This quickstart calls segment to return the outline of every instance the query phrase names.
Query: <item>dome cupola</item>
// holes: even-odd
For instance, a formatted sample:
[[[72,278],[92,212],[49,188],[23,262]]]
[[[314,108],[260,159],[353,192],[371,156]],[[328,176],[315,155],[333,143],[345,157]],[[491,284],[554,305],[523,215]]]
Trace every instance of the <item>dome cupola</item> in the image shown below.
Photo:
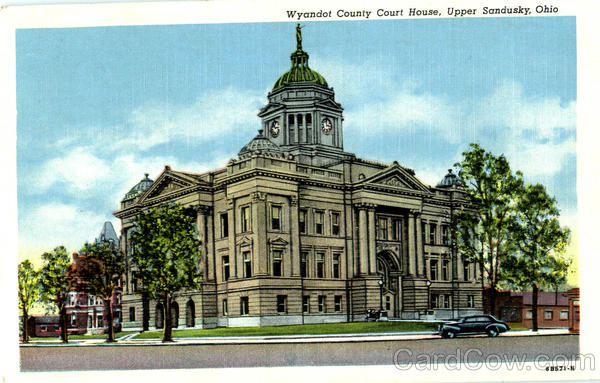
[[[141,195],[145,190],[149,188],[154,181],[150,179],[149,178],[149,174],[145,172],[145,175],[143,179],[131,189],[127,193],[123,199],[123,201],[133,199]]]
[[[238,152],[238,156],[241,158],[246,158],[254,154],[269,154],[277,156],[281,156],[283,153],[279,146],[263,135],[263,130],[259,129],[257,137],[255,137]]]
[[[290,56],[292,65],[290,70],[284,73],[275,83],[272,90],[274,91],[282,87],[291,83],[308,82],[317,84],[327,88],[328,85],[324,77],[314,70],[310,69],[308,62],[309,54],[302,49],[302,41],[301,28],[300,24],[297,24],[296,31],[297,49]]]
[[[461,180],[457,175],[452,172],[452,169],[448,169],[448,174],[446,174],[442,180],[438,183],[437,187],[445,187],[460,186],[464,186],[462,181]]]

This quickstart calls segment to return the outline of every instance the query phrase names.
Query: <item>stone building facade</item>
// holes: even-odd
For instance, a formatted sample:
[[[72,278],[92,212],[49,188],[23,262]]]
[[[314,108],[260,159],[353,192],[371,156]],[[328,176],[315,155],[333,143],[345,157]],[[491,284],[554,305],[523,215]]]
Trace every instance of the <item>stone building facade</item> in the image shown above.
[[[199,290],[178,293],[174,310],[175,327],[245,326],[357,321],[364,320],[367,309],[384,309],[392,317],[409,319],[447,318],[482,312],[480,271],[454,251],[449,224],[454,212],[466,205],[463,190],[457,177],[449,172],[436,187],[426,185],[416,177],[414,171],[397,163],[385,163],[357,158],[343,148],[343,110],[325,79],[308,65],[308,54],[303,50],[298,29],[297,49],[291,54],[291,68],[277,80],[258,116],[261,120],[260,132],[223,168],[199,174],[175,170],[167,166],[155,181],[147,176],[128,192],[115,215],[122,220],[121,247],[128,255],[131,251],[129,234],[136,216],[142,210],[168,202],[180,203],[194,212],[202,245],[203,287]],[[161,306],[140,292],[134,265],[128,265],[122,298],[123,328],[161,328],[164,323]]]

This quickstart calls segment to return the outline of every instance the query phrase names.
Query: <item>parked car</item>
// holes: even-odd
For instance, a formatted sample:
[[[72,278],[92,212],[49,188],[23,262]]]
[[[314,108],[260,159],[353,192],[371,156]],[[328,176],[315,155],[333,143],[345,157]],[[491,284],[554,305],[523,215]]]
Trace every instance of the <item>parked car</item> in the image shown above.
[[[378,310],[368,309],[367,312],[365,319],[367,321],[387,321],[387,311],[383,310]]]
[[[490,315],[475,315],[461,318],[458,321],[441,323],[438,328],[438,333],[444,338],[453,338],[458,335],[469,334],[478,334],[487,333],[489,337],[494,337],[499,334],[510,330],[510,328],[506,323],[501,321]]]

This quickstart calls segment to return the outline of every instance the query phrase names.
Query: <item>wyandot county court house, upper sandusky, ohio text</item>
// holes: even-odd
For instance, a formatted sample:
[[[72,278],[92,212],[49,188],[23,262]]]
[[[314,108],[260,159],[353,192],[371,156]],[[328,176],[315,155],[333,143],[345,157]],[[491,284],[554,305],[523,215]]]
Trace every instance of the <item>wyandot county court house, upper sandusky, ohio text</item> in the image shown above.
[[[173,307],[174,325],[184,327],[251,326],[357,321],[364,320],[367,310],[383,308],[392,317],[411,319],[448,318],[482,312],[481,272],[475,264],[469,263],[451,245],[450,223],[456,211],[467,206],[463,188],[457,176],[449,171],[435,187],[422,183],[411,168],[397,162],[385,163],[360,158],[344,149],[343,109],[325,78],[309,66],[309,55],[302,47],[302,30],[299,23],[295,31],[296,48],[290,55],[291,67],[275,81],[258,116],[260,121],[258,132],[223,168],[202,173],[174,170],[167,165],[154,181],[146,176],[124,196],[115,214],[121,221],[121,249],[130,256],[132,249],[130,234],[135,218],[141,211],[170,202],[180,203],[195,218],[202,243],[202,265],[203,281],[201,290],[178,292]],[[162,304],[145,295],[137,277],[135,265],[128,262],[122,299],[122,329],[164,327]]]

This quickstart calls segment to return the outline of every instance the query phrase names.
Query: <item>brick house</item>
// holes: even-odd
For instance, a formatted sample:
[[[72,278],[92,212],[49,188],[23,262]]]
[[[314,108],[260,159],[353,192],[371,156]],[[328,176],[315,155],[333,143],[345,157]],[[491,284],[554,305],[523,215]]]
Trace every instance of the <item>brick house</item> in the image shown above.
[[[538,325],[540,328],[549,327],[569,327],[569,320],[570,316],[568,299],[564,292],[555,292],[539,291],[538,296]],[[533,314],[532,301],[532,292],[523,292],[499,291],[496,298],[499,309],[500,319],[507,322],[520,323],[529,328],[532,328],[532,318]]]
[[[51,316],[47,315],[45,316],[33,316],[29,317],[27,322],[28,334],[31,337],[56,337],[60,336],[60,316]]]

